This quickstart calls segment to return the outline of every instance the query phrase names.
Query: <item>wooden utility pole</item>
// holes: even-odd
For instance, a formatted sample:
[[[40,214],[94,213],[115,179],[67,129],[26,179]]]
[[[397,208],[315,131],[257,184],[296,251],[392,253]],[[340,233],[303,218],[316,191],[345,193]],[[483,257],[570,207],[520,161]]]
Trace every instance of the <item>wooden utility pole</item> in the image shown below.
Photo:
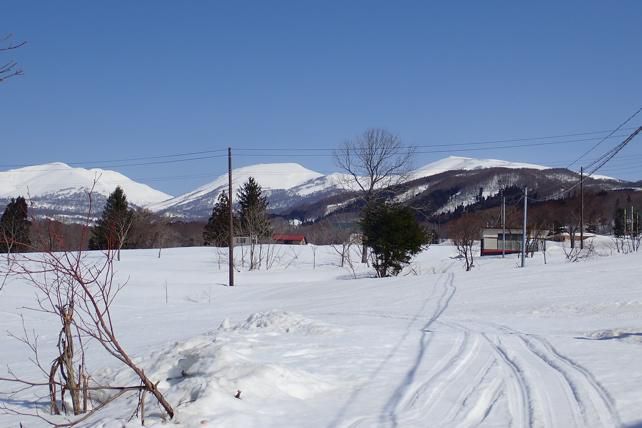
[[[506,257],[505,256],[506,238],[506,236],[505,238],[506,232],[506,222],[505,201],[505,195],[503,192],[502,197],[502,209],[501,213],[502,221],[502,258]]]
[[[584,246],[584,204],[583,181],[583,167],[581,167],[580,172],[580,205],[581,203],[580,212],[580,250],[583,250]]]
[[[528,189],[529,188],[525,187],[524,192],[524,211],[522,237],[522,241],[521,264],[522,269],[525,265],[526,242],[527,220],[527,209],[528,193]]]
[[[228,147],[228,188],[229,210],[229,233],[228,256],[228,262],[229,280],[228,284],[230,287],[234,286],[234,236],[233,213],[232,179],[232,160],[231,147]]]

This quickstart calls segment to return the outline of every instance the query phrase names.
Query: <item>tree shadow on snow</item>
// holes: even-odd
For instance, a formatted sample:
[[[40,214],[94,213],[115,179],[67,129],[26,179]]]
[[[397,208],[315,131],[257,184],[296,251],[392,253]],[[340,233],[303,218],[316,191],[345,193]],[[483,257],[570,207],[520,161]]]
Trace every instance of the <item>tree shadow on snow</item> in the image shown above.
[[[50,404],[49,400],[39,400],[37,401],[8,398],[0,398],[0,407],[4,407],[13,408],[20,407],[26,409],[41,411],[48,411]]]
[[[622,425],[621,428],[642,428],[642,420],[639,420],[639,421],[626,424]]]

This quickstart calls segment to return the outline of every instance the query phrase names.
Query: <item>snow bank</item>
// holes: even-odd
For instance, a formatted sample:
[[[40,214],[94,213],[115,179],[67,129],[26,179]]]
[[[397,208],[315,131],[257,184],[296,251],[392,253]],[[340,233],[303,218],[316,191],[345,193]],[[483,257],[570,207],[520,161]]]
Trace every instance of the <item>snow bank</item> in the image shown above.
[[[340,333],[340,329],[326,324],[308,319],[301,315],[279,310],[273,310],[268,312],[259,312],[251,315],[243,322],[230,327],[228,319],[224,320],[219,329],[223,331],[246,331],[251,332],[260,330],[265,332],[288,333],[294,332],[302,334],[325,334]]]
[[[340,329],[304,317],[298,314],[277,310],[251,314],[245,321],[231,326],[229,320],[225,319],[216,331],[180,342],[176,342],[137,361],[149,377],[160,382],[158,387],[170,402],[174,403],[176,412],[174,422],[188,427],[197,426],[261,426],[270,413],[269,408],[277,402],[282,406],[288,402],[307,400],[335,389],[342,383],[333,376],[312,373],[299,367],[296,361],[306,357],[306,352],[293,352],[291,339],[278,340],[278,335],[312,335],[338,333]],[[128,368],[116,371],[105,370],[97,376],[98,384],[132,385],[138,383],[136,378]],[[161,415],[153,413],[147,416],[151,421],[158,420]],[[100,402],[110,398],[105,394],[94,397]],[[135,407],[136,396],[129,400],[130,409]],[[103,421],[105,428],[112,426]]]

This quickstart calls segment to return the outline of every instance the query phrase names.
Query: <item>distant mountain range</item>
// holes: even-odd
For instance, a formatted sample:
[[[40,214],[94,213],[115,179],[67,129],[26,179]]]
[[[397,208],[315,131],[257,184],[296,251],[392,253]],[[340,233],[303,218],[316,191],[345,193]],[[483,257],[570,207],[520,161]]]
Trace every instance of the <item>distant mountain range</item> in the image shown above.
[[[87,192],[93,187],[94,214],[99,214],[108,195],[119,185],[123,188],[131,204],[182,220],[201,220],[208,217],[220,192],[227,191],[228,181],[227,174],[190,192],[174,197],[132,180],[119,173],[110,170],[73,168],[63,163],[52,163],[0,172],[0,204],[6,204],[10,198],[20,195],[29,196],[37,215],[68,221],[75,221],[85,216],[88,208]],[[479,159],[451,156],[426,165],[411,172],[407,183],[395,190],[395,199],[428,206],[431,212],[445,212],[459,205],[473,203],[481,195],[486,197],[496,195],[503,186],[528,184],[550,196],[577,181],[577,174],[565,169],[553,169],[546,166],[489,159]],[[348,176],[341,173],[323,174],[308,169],[296,163],[274,163],[253,165],[233,170],[233,193],[251,176],[262,186],[270,202],[270,208],[273,213],[305,220],[317,218],[348,207],[354,199],[354,186]],[[632,184],[605,177],[588,180],[586,185],[608,189],[627,186]]]
[[[109,194],[119,185],[124,190],[129,202],[137,206],[144,206],[170,199],[171,195],[158,191],[147,185],[136,182],[117,172],[108,170],[75,168],[60,162],[32,166],[0,172],[0,206],[4,207],[12,197],[22,196],[30,200],[37,215],[43,217],[49,217],[72,222],[85,218],[89,207],[88,192],[93,189],[92,196],[93,214],[99,215]]]

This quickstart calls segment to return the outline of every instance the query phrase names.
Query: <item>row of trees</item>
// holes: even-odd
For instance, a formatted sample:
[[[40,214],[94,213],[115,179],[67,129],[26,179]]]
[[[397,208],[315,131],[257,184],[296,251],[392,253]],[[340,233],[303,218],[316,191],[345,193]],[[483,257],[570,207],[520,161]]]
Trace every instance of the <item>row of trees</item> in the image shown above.
[[[268,204],[267,197],[263,194],[262,187],[253,177],[249,177],[237,192],[236,198],[239,206],[236,210],[231,207],[228,195],[224,191],[220,194],[213,208],[212,213],[203,231],[203,240],[205,245],[220,246],[227,246],[232,235],[248,244],[249,254],[248,253],[249,270],[259,269],[263,261],[263,243],[271,239],[272,230],[268,213]],[[230,233],[230,212],[232,216],[233,233]]]
[[[272,231],[268,214],[268,200],[263,194],[262,187],[253,177],[249,177],[248,181],[239,189],[236,196],[238,203],[238,209],[232,212],[234,235],[247,237],[250,242],[258,242],[271,237]],[[222,246],[228,246],[230,234],[230,201],[227,193],[222,191],[213,207],[212,213],[203,231],[203,240],[205,245]]]

